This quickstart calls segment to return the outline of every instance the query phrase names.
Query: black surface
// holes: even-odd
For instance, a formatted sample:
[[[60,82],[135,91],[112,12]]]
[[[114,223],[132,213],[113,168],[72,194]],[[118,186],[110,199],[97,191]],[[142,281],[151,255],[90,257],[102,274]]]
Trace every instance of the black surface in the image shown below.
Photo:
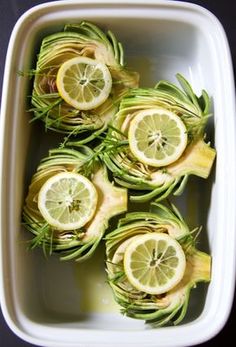
[[[38,4],[47,2],[49,1],[37,0],[0,0],[0,26],[1,30],[0,41],[0,92],[2,87],[2,77],[4,68],[4,64],[7,47],[11,32],[14,25],[18,18],[28,9]],[[236,19],[235,21],[236,13],[236,4],[235,0],[226,1],[218,0],[199,1],[199,0],[187,1],[189,2],[196,3],[206,8],[216,15],[222,24],[226,32],[230,46],[234,68],[234,72],[236,72]],[[207,346],[212,347],[218,346],[228,341],[228,337],[235,337],[233,322],[236,318],[235,310],[236,306],[236,301],[234,301],[232,311],[227,323],[221,332],[211,340],[197,347],[203,347]],[[23,341],[13,334],[5,322],[0,311],[0,346],[3,347],[13,346],[18,347],[30,347],[31,345]],[[222,300],[224,300],[224,293],[222,293]]]

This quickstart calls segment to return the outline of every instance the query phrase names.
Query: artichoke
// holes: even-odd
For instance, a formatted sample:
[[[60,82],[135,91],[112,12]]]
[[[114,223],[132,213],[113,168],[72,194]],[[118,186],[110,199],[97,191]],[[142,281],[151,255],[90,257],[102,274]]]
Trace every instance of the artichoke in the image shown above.
[[[155,327],[159,326],[163,326],[169,323],[179,324],[186,314],[191,289],[195,287],[197,282],[202,281],[207,282],[210,280],[211,262],[211,257],[195,248],[195,242],[194,231],[191,232],[178,211],[174,206],[170,208],[154,201],[151,206],[150,212],[136,212],[128,213],[125,218],[121,219],[117,228],[106,235],[106,245],[107,269],[108,281],[111,287],[116,301],[122,307],[121,312],[129,317],[143,320]],[[149,233],[166,233],[172,238],[178,241],[184,251],[186,259],[186,265],[184,274],[180,282],[167,292],[159,295],[149,294],[138,290],[128,280],[124,267],[124,263],[125,251],[134,238]]]
[[[93,165],[91,165],[91,158],[94,158],[94,152],[89,148],[85,146],[80,146],[77,150],[73,149],[54,149],[50,150],[49,156],[43,159],[38,167],[36,172],[33,176],[26,199],[23,211],[23,218],[25,226],[35,237],[29,242],[32,249],[38,246],[43,248],[45,254],[59,253],[61,260],[72,260],[81,261],[86,259],[92,255],[103,236],[105,231],[108,226],[110,218],[118,214],[127,210],[127,191],[123,188],[116,187],[108,180],[106,167],[97,161],[92,160]],[[65,171],[79,173],[90,178],[98,193],[98,200],[96,210],[92,219],[85,225],[81,228],[76,230],[58,230],[49,225],[42,216],[38,207],[38,195],[41,188],[46,181],[54,175]]]
[[[205,140],[204,130],[208,119],[210,115],[210,102],[208,94],[204,90],[199,98],[196,96],[191,87],[184,77],[177,73],[177,78],[181,85],[183,90],[168,81],[160,81],[155,88],[145,89],[139,88],[130,90],[129,94],[122,99],[118,113],[114,116],[106,138],[103,144],[105,148],[101,156],[107,166],[113,173],[116,182],[136,193],[131,195],[131,200],[139,202],[147,201],[155,197],[159,201],[165,198],[171,193],[175,195],[180,195],[184,188],[189,175],[193,174],[204,178],[208,177],[214,161],[215,155],[215,151]],[[181,156],[175,161],[168,165],[160,167],[156,167],[148,165],[135,157],[130,148],[130,142],[129,133],[130,123],[144,110],[160,110],[164,114],[168,112],[180,117],[186,128],[187,136],[187,144],[185,149]]]
[[[124,67],[124,58],[123,47],[111,31],[105,33],[95,25],[89,22],[84,21],[79,24],[69,24],[64,27],[64,31],[53,34],[48,36],[43,39],[37,61],[33,86],[32,101],[34,115],[34,119],[41,119],[45,124],[46,128],[69,135],[80,135],[80,140],[86,143],[105,130],[109,121],[117,110],[120,98],[127,92],[129,88],[137,87],[139,77],[137,73],[130,71]],[[97,60],[105,64],[109,69],[112,79],[112,88],[109,96],[101,105],[94,109],[88,110],[79,110],[70,105],[62,99],[58,92],[56,82],[57,73],[61,65],[67,61],[78,56],[86,57]]]

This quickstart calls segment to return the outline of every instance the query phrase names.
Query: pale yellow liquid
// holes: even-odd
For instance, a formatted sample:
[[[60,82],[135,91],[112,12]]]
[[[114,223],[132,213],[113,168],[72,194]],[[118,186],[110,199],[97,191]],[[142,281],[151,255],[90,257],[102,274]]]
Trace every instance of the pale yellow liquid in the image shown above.
[[[97,249],[90,259],[89,259],[83,263],[75,264],[76,278],[77,285],[81,296],[80,301],[80,308],[81,312],[85,313],[114,312],[119,312],[120,309],[113,296],[112,291],[107,281],[107,277],[105,269],[105,255],[104,244],[102,243]]]

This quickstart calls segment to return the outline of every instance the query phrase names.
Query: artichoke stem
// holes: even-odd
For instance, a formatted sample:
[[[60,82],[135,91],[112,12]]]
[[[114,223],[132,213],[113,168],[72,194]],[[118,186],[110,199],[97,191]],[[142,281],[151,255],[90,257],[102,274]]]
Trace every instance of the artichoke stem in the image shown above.
[[[176,176],[180,176],[188,174],[193,174],[206,179],[209,175],[216,155],[215,149],[211,148],[209,144],[205,143],[203,139],[199,139],[199,140],[191,144],[187,149],[180,159],[173,164],[168,166],[167,170],[170,175]]]
[[[211,256],[203,252],[193,249],[191,255],[187,256],[187,260],[191,269],[191,272],[189,281],[193,282],[194,283],[201,281],[209,282],[211,278]]]

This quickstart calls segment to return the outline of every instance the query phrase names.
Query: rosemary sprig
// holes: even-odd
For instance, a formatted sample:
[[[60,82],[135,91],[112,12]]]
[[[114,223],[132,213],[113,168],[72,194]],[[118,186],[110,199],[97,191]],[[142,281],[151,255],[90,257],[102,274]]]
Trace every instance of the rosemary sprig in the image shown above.
[[[112,283],[113,284],[118,284],[118,283],[123,281],[126,277],[125,272],[123,271],[118,271],[120,272],[116,272],[112,277],[108,278],[107,282],[110,284]]]
[[[30,123],[36,120],[41,119],[46,119],[46,125],[49,121],[50,112],[57,106],[59,106],[63,101],[64,100],[60,97],[59,97],[53,102],[48,104],[44,104],[44,102],[41,107],[37,106],[28,110],[31,112],[34,112],[35,116],[30,120]],[[55,94],[45,94],[46,96],[46,98],[55,98]],[[42,98],[42,96],[38,96],[34,95],[33,97],[36,102]],[[60,118],[60,112],[58,112],[59,116],[56,120],[57,122]],[[50,125],[52,124],[51,122]]]
[[[29,245],[29,249],[33,249],[37,247],[42,247],[45,255],[48,253],[51,255],[53,248],[53,232],[51,228],[48,223],[45,223],[41,225],[38,225],[36,229],[35,228],[33,229],[37,230],[37,235],[31,240]],[[32,225],[29,226],[32,228]],[[33,224],[35,225],[35,221]]]

